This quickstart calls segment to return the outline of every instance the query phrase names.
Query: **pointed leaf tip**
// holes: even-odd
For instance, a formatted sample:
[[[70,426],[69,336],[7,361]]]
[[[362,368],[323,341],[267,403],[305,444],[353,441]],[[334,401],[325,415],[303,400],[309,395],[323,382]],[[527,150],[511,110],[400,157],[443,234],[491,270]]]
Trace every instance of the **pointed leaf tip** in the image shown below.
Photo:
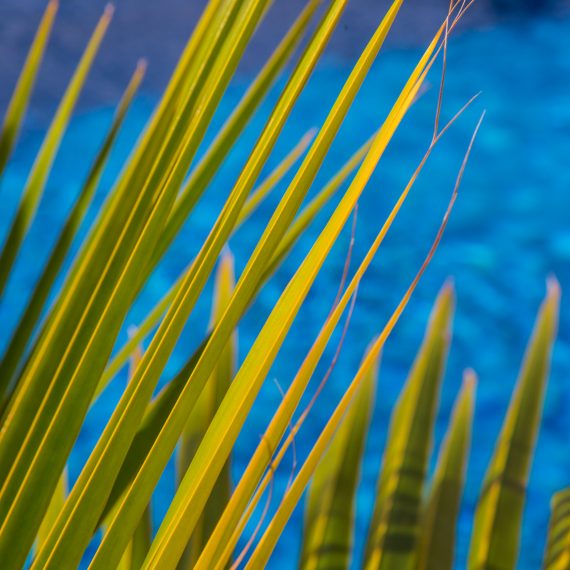
[[[561,290],[560,283],[554,275],[550,275],[547,279],[547,298],[558,305],[561,295]]]
[[[114,4],[110,3],[106,5],[104,9],[103,18],[110,20],[113,16],[115,11],[115,7]]]
[[[560,291],[557,281],[549,277],[545,299],[541,305],[525,355],[515,390],[488,469],[477,507],[469,557],[469,565],[475,567],[492,566],[515,567],[518,561],[523,512],[526,498],[526,491],[542,414],[542,408],[551,359],[552,347],[556,336]]]
[[[145,74],[148,66],[148,62],[146,58],[140,58],[137,63],[135,74],[136,73],[142,76]]]
[[[474,402],[475,373],[468,368],[464,373],[463,385],[455,402],[446,434],[441,447],[430,490],[425,503],[421,526],[416,570],[452,570],[455,558],[455,540],[457,529],[457,521],[460,509],[470,445]]]
[[[436,323],[440,323],[439,326],[445,326],[449,334],[451,327],[452,316],[455,308],[455,289],[452,280],[447,280],[439,292],[430,316],[430,321],[429,328],[436,325]]]
[[[477,375],[472,368],[467,368],[464,372],[463,379],[463,383],[464,387],[470,390],[475,389],[477,382]]]

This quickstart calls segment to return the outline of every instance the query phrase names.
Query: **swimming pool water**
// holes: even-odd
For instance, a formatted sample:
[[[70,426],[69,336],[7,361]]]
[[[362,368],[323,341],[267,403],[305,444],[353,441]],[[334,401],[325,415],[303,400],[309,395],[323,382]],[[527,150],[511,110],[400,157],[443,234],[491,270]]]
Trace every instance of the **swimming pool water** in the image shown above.
[[[357,504],[356,563],[360,558],[390,413],[422,337],[431,304],[445,279],[452,276],[458,295],[454,331],[437,426],[436,453],[465,367],[473,367],[479,376],[475,425],[467,486],[459,526],[457,568],[464,567],[474,504],[502,420],[549,273],[557,275],[563,290],[559,336],[555,349],[542,427],[529,486],[519,569],[540,567],[552,493],[570,484],[570,382],[570,312],[564,293],[570,283],[570,20],[543,19],[465,34],[451,42],[443,118],[450,118],[473,93],[483,91],[476,103],[457,122],[438,147],[360,288],[346,343],[325,392],[296,441],[297,455],[303,458],[355,371],[368,342],[381,328],[424,258],[443,214],[472,131],[483,108],[487,110],[444,241],[384,351],[374,411]],[[42,203],[1,307],[5,332],[13,328],[59,228],[111,118],[112,109],[97,109],[78,114],[67,133]],[[320,327],[335,297],[346,255],[349,233],[346,228],[294,325],[240,438],[233,460],[234,479],[239,476],[281,395],[276,384],[287,386]],[[430,141],[439,76],[435,72],[430,90],[414,107],[387,152],[359,205],[352,268],[361,259]],[[127,324],[136,324],[189,261],[208,230],[278,94],[281,81],[253,121],[134,308]],[[378,127],[420,52],[410,50],[385,52],[374,67],[312,189],[314,194],[344,160]],[[320,125],[349,71],[349,63],[328,58],[317,71],[296,108],[268,165],[268,172],[309,127]],[[239,329],[240,357],[244,357],[270,309],[327,218],[323,215],[317,220],[245,317]],[[5,231],[43,133],[30,119],[2,185],[1,233]],[[88,221],[102,200],[153,106],[152,94],[137,100],[114,152]],[[91,412],[69,464],[71,478],[76,477],[126,381],[122,375]],[[230,243],[239,273],[285,186],[281,186]],[[201,338],[210,308],[206,301],[196,309],[168,367],[165,380],[172,375]],[[297,509],[271,560],[271,568],[291,568],[300,544],[302,508]],[[154,518],[157,525],[174,489],[174,467],[169,464],[154,500]],[[245,90],[248,78],[241,76],[230,89],[214,122],[218,126]],[[282,493],[291,469],[291,456],[276,476],[274,499]],[[315,377],[317,383],[327,368],[337,345],[332,342]]]

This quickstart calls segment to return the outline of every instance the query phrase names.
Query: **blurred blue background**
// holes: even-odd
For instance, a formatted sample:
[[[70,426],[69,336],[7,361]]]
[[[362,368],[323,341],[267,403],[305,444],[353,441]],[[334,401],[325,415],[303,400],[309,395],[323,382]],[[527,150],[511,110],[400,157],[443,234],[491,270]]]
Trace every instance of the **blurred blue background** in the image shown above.
[[[359,495],[356,540],[357,563],[366,533],[390,412],[421,340],[432,302],[447,276],[454,279],[457,295],[456,319],[437,428],[436,453],[465,367],[473,367],[479,375],[476,420],[467,486],[459,528],[457,568],[465,566],[474,503],[505,412],[548,274],[556,274],[565,292],[570,286],[570,16],[568,2],[478,0],[450,44],[443,119],[449,119],[476,91],[483,93],[440,143],[361,286],[348,337],[329,384],[297,440],[297,455],[303,458],[356,370],[367,344],[382,327],[420,265],[438,227],[474,127],[483,109],[487,110],[444,241],[385,349]],[[40,208],[1,307],[3,330],[14,327],[55,237],[110,122],[115,103],[139,55],[149,56],[149,73],[115,149],[87,223],[87,227],[147,119],[203,3],[166,0],[159,4],[124,0],[117,5],[115,21],[61,149]],[[519,568],[528,569],[540,567],[552,493],[570,484],[570,384],[570,311],[563,295],[560,325],[542,427],[528,493]],[[312,189],[314,195],[347,157],[380,125],[426,42],[446,12],[446,1],[408,1],[386,47],[376,63]],[[6,230],[52,111],[103,3],[64,2],[19,146],[2,182],[1,238]],[[287,387],[333,303],[347,252],[350,231],[346,227],[294,326],[240,437],[233,462],[234,478],[238,478],[281,396],[277,384]],[[326,54],[299,102],[267,166],[266,174],[309,128],[321,125],[356,57],[386,9],[386,2],[353,0]],[[413,108],[382,160],[359,205],[352,268],[361,259],[427,147],[432,133],[439,77],[437,68],[431,76],[431,88]],[[136,324],[191,259],[246,158],[285,82],[280,80],[136,304],[127,324]],[[3,0],[0,10],[1,103],[4,108],[43,7],[43,0]],[[303,2],[277,1],[250,49],[215,118],[208,140],[235,106],[254,74]],[[330,206],[310,229],[244,319],[238,332],[242,359],[271,308],[324,223]],[[93,409],[73,454],[69,472],[73,481],[91,450],[126,380],[122,376]],[[239,273],[278,200],[278,190],[230,242]],[[211,306],[205,301],[195,311],[164,376],[170,378],[201,339]],[[298,508],[273,556],[270,568],[292,568],[300,541],[302,510]],[[171,463],[162,478],[154,503],[155,524],[159,523],[174,489],[174,468]],[[293,463],[290,456],[277,474],[273,504],[284,490]],[[333,341],[316,375],[315,386],[325,372],[337,347]]]

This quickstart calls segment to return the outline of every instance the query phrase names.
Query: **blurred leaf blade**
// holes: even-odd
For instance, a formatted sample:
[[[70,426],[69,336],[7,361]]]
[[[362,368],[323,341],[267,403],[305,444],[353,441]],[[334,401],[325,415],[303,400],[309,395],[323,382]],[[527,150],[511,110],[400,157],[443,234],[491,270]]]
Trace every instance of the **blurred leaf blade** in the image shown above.
[[[453,288],[448,283],[441,292],[435,304],[423,342],[392,415],[379,481],[373,516],[370,525],[365,554],[364,567],[368,570],[400,568],[412,568],[419,531],[420,506],[433,436],[433,429],[439,397],[439,392],[449,344],[454,300]]]
[[[136,528],[132,538],[128,545],[118,566],[117,570],[139,570],[149,550],[152,539],[151,514],[150,504],[144,511],[140,521]]]
[[[118,566],[118,570],[139,570],[149,550],[152,539],[152,523],[151,504],[149,503],[145,509],[142,516],[124,553]],[[142,360],[143,350],[139,345],[131,355],[129,376],[131,379],[134,372]]]
[[[548,281],[548,292],[537,317],[532,337],[529,342],[517,384],[483,484],[476,511],[469,555],[468,568],[487,566],[506,569],[515,567],[518,556],[520,533],[527,483],[539,426],[552,348],[555,338],[558,318],[560,291],[558,283],[553,278]]]
[[[36,324],[40,317],[50,291],[61,268],[75,236],[95,193],[103,171],[120,128],[133,99],[143,78],[146,65],[141,62],[138,66],[120,102],[109,130],[91,168],[81,191],[62,229],[41,275],[33,291],[27,306],[12,336],[0,365],[0,392],[5,392],[15,372],[28,344]]]
[[[67,468],[66,468],[60,478],[41,525],[37,534],[35,547],[37,551],[42,547],[52,528],[55,521],[60,513],[68,493],[68,479]]]
[[[465,478],[473,415],[476,378],[472,371],[466,371],[463,386],[455,404],[450,422],[440,454],[423,515],[418,550],[417,570],[452,570],[454,561],[456,528]]]
[[[366,436],[369,426],[377,380],[377,369],[373,369],[367,374],[327,452],[316,470],[308,492],[305,513],[301,559],[299,567],[303,570],[347,569],[350,564],[353,542],[356,494]]]
[[[551,504],[551,516],[543,565],[543,570],[564,570],[568,568],[570,564],[570,487],[558,492],[553,496]]]
[[[8,278],[22,242],[33,218],[47,180],[51,166],[68,123],[82,88],[110,21],[112,14],[112,8],[107,8],[91,37],[80,61],[57,110],[54,118],[37,156],[25,186],[19,206],[5,241],[0,257],[0,296],[4,290]]]
[[[51,0],[48,4],[38,28],[33,42],[19,76],[18,81],[9,104],[0,133],[0,175],[2,174],[14,148],[36,79],[49,37],[58,6],[58,0]]]

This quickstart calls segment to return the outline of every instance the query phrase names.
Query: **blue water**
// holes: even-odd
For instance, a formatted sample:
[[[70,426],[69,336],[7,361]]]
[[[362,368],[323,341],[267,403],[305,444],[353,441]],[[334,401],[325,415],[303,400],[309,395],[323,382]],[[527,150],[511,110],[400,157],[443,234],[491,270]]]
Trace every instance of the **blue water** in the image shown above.
[[[443,119],[450,118],[473,93],[483,91],[477,103],[459,120],[438,147],[360,288],[347,342],[327,388],[297,440],[297,457],[303,458],[356,369],[367,344],[382,327],[419,266],[438,227],[472,131],[483,108],[487,110],[445,238],[385,350],[359,494],[356,533],[357,561],[363,544],[390,413],[422,337],[431,304],[445,279],[452,276],[457,290],[457,310],[436,435],[436,452],[465,367],[473,367],[480,377],[469,475],[459,526],[457,568],[463,567],[477,494],[502,421],[548,274],[555,273],[564,291],[570,284],[570,45],[570,20],[540,20],[465,34],[451,42]],[[570,312],[563,296],[558,342],[555,348],[544,416],[528,493],[519,569],[539,568],[553,492],[570,484],[570,417],[564,412],[570,404]],[[98,109],[77,114],[65,139],[37,217],[26,243],[2,307],[3,331],[13,328],[57,232],[109,123],[112,109]],[[346,230],[329,258],[275,364],[240,438],[233,460],[234,478],[239,476],[281,396],[277,384],[287,387],[334,300],[346,254],[349,234]],[[427,146],[431,135],[438,80],[437,69],[431,89],[416,105],[397,134],[359,204],[353,260],[360,260]],[[251,125],[134,308],[127,324],[135,324],[192,258],[245,159],[279,91],[280,83]],[[379,126],[420,51],[386,51],[375,65],[310,194],[316,192],[341,162]],[[267,166],[267,173],[308,128],[320,125],[349,71],[349,63],[327,59],[317,71],[294,112]],[[240,359],[244,357],[268,313],[331,211],[330,206],[303,238],[244,319],[239,329]],[[43,131],[30,120],[2,185],[1,232],[5,231]],[[73,481],[97,438],[126,380],[121,376],[91,412],[71,458],[70,474]],[[137,100],[114,152],[88,223],[94,214],[152,108],[154,98],[148,94]],[[236,235],[230,245],[240,272],[284,186],[258,210],[251,223]],[[201,339],[210,309],[207,298],[194,312],[164,376],[169,379]],[[270,568],[291,568],[299,547],[303,509],[298,507],[275,552]],[[170,463],[161,481],[153,505],[157,525],[174,490],[174,468]],[[230,89],[215,120],[212,133],[243,94],[248,78],[241,76]],[[275,479],[274,505],[289,477],[292,459],[290,455]],[[333,341],[314,380],[321,379],[337,347]]]

